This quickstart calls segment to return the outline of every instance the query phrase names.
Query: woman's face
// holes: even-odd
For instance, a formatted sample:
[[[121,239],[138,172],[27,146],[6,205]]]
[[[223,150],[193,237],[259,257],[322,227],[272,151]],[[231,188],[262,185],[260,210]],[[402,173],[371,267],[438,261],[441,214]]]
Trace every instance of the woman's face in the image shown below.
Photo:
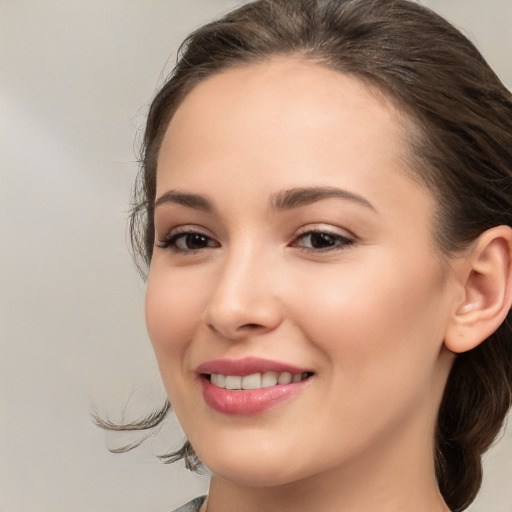
[[[433,198],[407,175],[406,148],[402,140],[409,123],[384,99],[353,78],[298,59],[276,59],[271,62],[230,70],[207,79],[187,96],[170,123],[159,155],[155,217],[156,244],[150,270],[146,301],[147,325],[169,398],[188,437],[202,461],[215,474],[229,480],[260,486],[293,482],[329,471],[364,470],[366,457],[415,464],[420,456],[430,464],[436,412],[453,357],[442,346],[456,292],[452,269],[432,243]]]

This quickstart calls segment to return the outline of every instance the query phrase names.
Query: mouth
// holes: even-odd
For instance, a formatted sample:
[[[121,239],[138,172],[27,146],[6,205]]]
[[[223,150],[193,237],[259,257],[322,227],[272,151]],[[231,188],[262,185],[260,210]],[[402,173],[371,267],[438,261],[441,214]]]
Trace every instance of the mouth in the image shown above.
[[[259,414],[293,397],[306,388],[314,375],[314,372],[284,363],[275,361],[256,358],[234,359],[219,359],[202,364],[196,370],[199,375],[204,399],[207,405],[212,409],[222,414],[245,416]]]
[[[303,372],[299,373],[267,371],[263,373],[255,373],[247,375],[227,375],[216,373],[200,375],[210,382],[214,386],[224,389],[231,390],[253,390],[298,383],[308,379],[313,375],[313,372]]]

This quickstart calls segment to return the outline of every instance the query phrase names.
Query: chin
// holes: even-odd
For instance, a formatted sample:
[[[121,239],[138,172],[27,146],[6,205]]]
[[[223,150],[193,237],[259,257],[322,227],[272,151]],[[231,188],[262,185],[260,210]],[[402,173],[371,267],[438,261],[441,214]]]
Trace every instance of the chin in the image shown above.
[[[258,446],[254,443],[248,443],[244,449],[237,446],[219,448],[219,443],[216,450],[212,450],[212,446],[207,446],[205,450],[198,449],[197,454],[205,466],[213,475],[240,485],[250,487],[275,487],[291,483],[305,477],[298,465],[291,461],[285,451],[269,447]]]
[[[294,482],[301,479],[296,473],[290,474],[283,470],[284,463],[277,464],[273,468],[271,464],[259,464],[255,465],[246,460],[235,464],[229,464],[225,461],[212,466],[214,467],[206,466],[213,475],[241,486],[255,488],[267,488],[283,486]]]

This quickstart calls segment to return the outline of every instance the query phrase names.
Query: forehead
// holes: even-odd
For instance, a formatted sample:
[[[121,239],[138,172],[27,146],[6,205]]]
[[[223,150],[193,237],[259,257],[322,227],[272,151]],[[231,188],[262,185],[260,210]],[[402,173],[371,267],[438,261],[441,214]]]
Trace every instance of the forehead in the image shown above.
[[[241,143],[250,141],[261,159],[265,150],[272,151],[279,145],[282,153],[292,140],[285,141],[285,136],[298,142],[294,152],[299,157],[305,138],[319,148],[348,140],[347,133],[360,136],[361,141],[375,139],[371,142],[375,145],[383,139],[372,136],[385,130],[385,146],[390,152],[396,149],[395,156],[404,155],[403,135],[409,122],[384,95],[353,77],[327,68],[316,62],[302,60],[297,57],[277,57],[272,60],[226,70],[209,78],[195,87],[187,96],[177,110],[170,123],[163,141],[161,153],[172,153],[176,158],[182,150],[201,149],[200,154],[212,153],[217,148],[222,148],[226,140],[237,142],[240,151],[247,149]]]
[[[364,196],[373,204],[402,210],[411,208],[410,199],[416,195],[428,213],[433,213],[430,193],[410,177],[405,139],[411,123],[386,97],[353,77],[327,68],[317,63],[296,58],[276,58],[269,61],[228,70],[208,78],[193,89],[177,110],[167,129],[159,155],[157,175],[157,197],[171,189],[186,189],[208,194],[215,192],[222,201],[235,191],[241,205],[283,189],[313,186],[337,186]]]

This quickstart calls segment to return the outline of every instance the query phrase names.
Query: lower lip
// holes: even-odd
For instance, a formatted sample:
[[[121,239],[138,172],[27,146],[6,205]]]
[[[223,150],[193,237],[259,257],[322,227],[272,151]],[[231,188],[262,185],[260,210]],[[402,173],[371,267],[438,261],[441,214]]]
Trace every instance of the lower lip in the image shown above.
[[[259,414],[283,402],[299,393],[309,379],[304,380],[300,382],[283,385],[277,385],[265,388],[250,390],[228,390],[214,385],[206,378],[202,376],[201,381],[203,394],[205,401],[211,408],[220,413],[230,415],[239,415],[246,416]]]

